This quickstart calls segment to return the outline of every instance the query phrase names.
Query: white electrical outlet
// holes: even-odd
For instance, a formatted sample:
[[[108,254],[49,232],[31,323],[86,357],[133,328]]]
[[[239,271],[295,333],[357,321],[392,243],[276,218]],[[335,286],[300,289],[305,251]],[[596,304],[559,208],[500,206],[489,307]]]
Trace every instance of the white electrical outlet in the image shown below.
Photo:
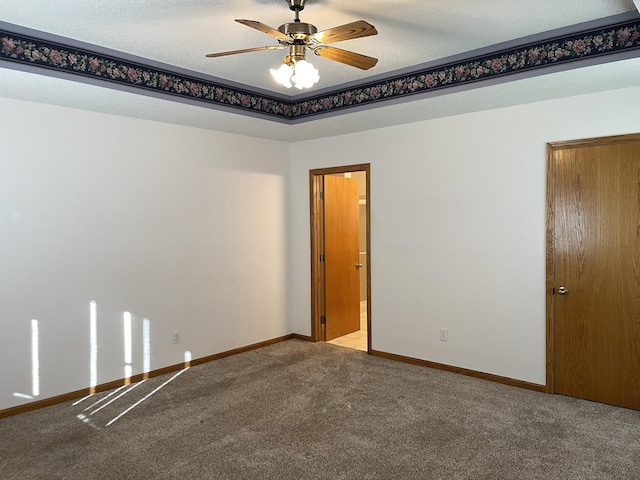
[[[441,328],[440,331],[439,337],[440,341],[447,341],[448,339],[448,330],[444,328]]]
[[[174,331],[172,337],[172,342],[173,344],[177,344],[180,343],[180,331]]]

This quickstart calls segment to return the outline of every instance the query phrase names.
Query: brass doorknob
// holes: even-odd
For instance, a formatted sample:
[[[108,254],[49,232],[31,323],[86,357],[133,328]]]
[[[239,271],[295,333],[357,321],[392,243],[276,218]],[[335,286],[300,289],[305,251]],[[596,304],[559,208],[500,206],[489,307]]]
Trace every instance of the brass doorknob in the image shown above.
[[[360,263],[356,263],[356,268],[361,268],[364,266]]]
[[[564,295],[568,294],[568,289],[565,287],[562,286],[558,288],[558,294],[560,295]]]

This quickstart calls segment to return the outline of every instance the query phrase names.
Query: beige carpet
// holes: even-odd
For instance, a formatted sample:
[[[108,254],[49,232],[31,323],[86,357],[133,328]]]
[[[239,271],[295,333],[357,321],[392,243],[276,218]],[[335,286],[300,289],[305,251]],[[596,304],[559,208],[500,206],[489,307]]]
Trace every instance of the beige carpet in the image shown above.
[[[71,402],[0,420],[0,479],[492,479],[640,479],[640,412],[559,396],[547,395],[444,372],[371,357],[362,352],[331,345],[292,340],[192,368],[177,376],[171,374],[113,392],[102,392],[75,405]]]

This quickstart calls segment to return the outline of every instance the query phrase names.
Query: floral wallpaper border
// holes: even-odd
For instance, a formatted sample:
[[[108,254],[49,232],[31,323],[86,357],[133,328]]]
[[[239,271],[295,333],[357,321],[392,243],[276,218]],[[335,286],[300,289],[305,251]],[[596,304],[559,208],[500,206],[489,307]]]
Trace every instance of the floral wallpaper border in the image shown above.
[[[0,59],[54,70],[63,71],[78,75],[195,100],[283,118],[291,118],[292,103],[252,92],[203,79],[122,59],[114,56],[97,53],[92,51],[10,32],[0,29]]]
[[[7,31],[0,29],[0,59],[79,75],[212,104],[238,109],[284,120],[301,120],[312,116],[426,92],[438,90],[574,61],[640,49],[640,18],[629,21],[527,44],[464,60],[335,91],[314,97],[288,101],[211,81],[158,68],[83,49]]]

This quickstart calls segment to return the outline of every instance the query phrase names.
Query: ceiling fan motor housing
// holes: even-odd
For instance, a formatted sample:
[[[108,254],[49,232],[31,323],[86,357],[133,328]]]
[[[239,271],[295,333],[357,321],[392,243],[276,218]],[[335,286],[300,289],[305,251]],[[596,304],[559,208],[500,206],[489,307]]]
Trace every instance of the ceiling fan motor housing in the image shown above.
[[[295,40],[304,40],[310,35],[317,33],[317,29],[314,25],[306,23],[300,22],[294,23],[287,23],[282,25],[277,29],[282,33],[291,36]]]

